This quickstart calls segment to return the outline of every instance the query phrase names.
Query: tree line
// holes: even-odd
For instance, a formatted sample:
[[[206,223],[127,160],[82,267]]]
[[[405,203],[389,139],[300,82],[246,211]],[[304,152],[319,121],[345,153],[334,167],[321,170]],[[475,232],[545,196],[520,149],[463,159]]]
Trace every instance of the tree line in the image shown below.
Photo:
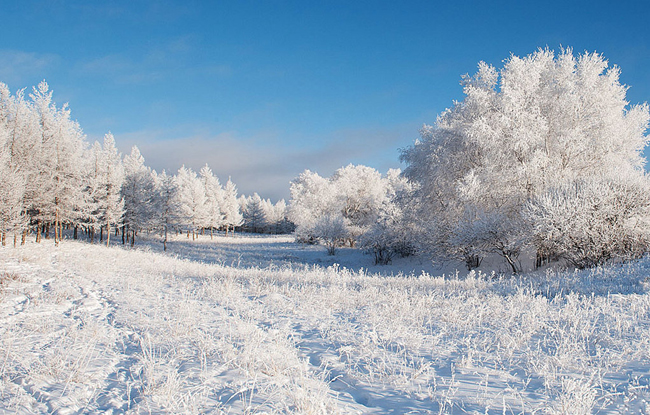
[[[230,180],[223,186],[207,164],[197,173],[183,165],[175,175],[159,173],[145,165],[144,159],[137,147],[133,147],[131,153],[123,157],[119,154],[112,134],[106,134],[102,143],[89,144],[79,124],[71,119],[69,106],[56,107],[47,83],[43,81],[27,95],[23,89],[12,95],[7,85],[0,83],[0,204],[0,239],[5,246],[9,235],[13,235],[13,244],[24,243],[28,234],[34,233],[37,242],[53,235],[56,245],[63,239],[64,229],[69,229],[76,240],[82,231],[92,242],[97,238],[109,245],[112,231],[121,236],[122,242],[133,244],[139,232],[160,232],[166,250],[168,232],[185,232],[193,237],[199,232],[222,230],[227,234],[237,228],[256,231],[279,232],[289,229],[286,217],[286,204],[283,200],[275,204],[256,195],[252,197],[239,197],[236,185]]]
[[[469,270],[478,267],[486,256],[499,255],[514,273],[521,271],[521,255],[533,256],[536,266],[560,260],[579,268],[596,266],[608,262],[637,258],[647,253],[650,245],[650,183],[645,172],[642,152],[648,141],[647,130],[650,113],[647,103],[630,106],[626,99],[627,87],[619,82],[620,70],[595,52],[575,56],[570,48],[556,53],[546,48],[522,58],[512,55],[500,70],[481,61],[476,75],[461,77],[465,98],[440,114],[434,125],[425,125],[414,144],[402,150],[400,159],[406,166],[401,175],[391,171],[385,179],[372,169],[361,166],[343,168],[327,179],[307,170],[292,183],[291,218],[297,226],[297,238],[303,241],[320,241],[334,254],[335,247],[358,242],[374,253],[377,262],[389,262],[393,254],[408,255],[416,251],[429,253],[438,258],[463,260]]]
[[[284,233],[293,231],[299,242],[324,244],[331,255],[341,246],[357,246],[374,254],[376,263],[388,263],[395,255],[430,254],[437,258],[463,260],[468,269],[477,268],[485,257],[499,255],[513,272],[520,272],[522,256],[532,256],[537,266],[560,260],[579,268],[637,258],[647,253],[650,245],[650,183],[644,169],[643,149],[648,142],[647,130],[650,114],[648,104],[630,105],[626,100],[627,86],[620,84],[620,69],[595,52],[575,56],[570,48],[556,53],[546,47],[524,57],[510,56],[500,68],[480,62],[476,74],[462,76],[464,98],[439,115],[434,125],[424,125],[414,144],[400,151],[405,170],[391,170],[385,175],[367,166],[346,165],[327,178],[307,170],[291,182],[291,201],[272,203],[256,194],[238,197],[236,186],[229,180],[223,187],[207,165],[197,173],[183,166],[172,176],[149,169],[136,146],[125,158],[118,153],[113,135],[107,134],[102,142],[89,146],[79,125],[71,119],[68,106],[56,107],[47,84],[43,81],[26,97],[23,89],[12,96],[7,86],[0,83],[0,229],[3,245],[7,235],[13,234],[15,243],[32,231],[38,240],[51,232],[58,244],[64,228],[84,231],[92,241],[96,233],[109,244],[111,230],[121,231],[123,241],[132,243],[139,231],[160,231],[166,244],[168,231],[186,232],[188,237],[218,228],[227,234],[236,228],[252,232]]]

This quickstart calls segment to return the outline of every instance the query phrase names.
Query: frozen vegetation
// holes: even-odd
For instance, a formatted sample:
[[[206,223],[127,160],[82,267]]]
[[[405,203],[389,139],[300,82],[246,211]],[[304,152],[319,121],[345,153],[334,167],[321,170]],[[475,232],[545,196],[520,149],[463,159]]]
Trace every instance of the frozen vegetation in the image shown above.
[[[220,236],[199,236],[195,242],[185,236],[172,238],[165,254],[159,242],[145,242],[134,249],[68,241],[56,247],[51,239],[0,249],[0,412],[9,413],[428,413],[648,413],[650,409],[650,303],[649,261],[571,272],[549,271],[513,276],[475,272],[438,276],[421,271],[432,266],[412,258],[397,265],[415,273],[387,275],[389,268],[375,268],[373,258],[350,248],[341,249],[333,258],[321,247],[296,244],[291,237]],[[372,273],[367,268],[384,270],[384,275]]]
[[[0,83],[0,411],[7,413],[501,413],[650,413],[650,258],[650,179],[644,169],[650,106],[629,104],[619,69],[597,53],[574,54],[570,48],[557,53],[546,48],[521,58],[512,54],[500,69],[481,62],[475,75],[462,77],[464,98],[439,115],[435,123],[422,128],[419,139],[400,153],[405,169],[381,173],[368,166],[345,165],[326,178],[307,169],[290,183],[291,200],[272,202],[256,194],[243,196],[230,179],[223,186],[207,164],[197,172],[183,165],[175,174],[150,169],[136,146],[125,157],[119,153],[112,133],[90,145],[67,105],[57,106],[44,80],[28,94]],[[266,234],[243,237],[240,231]]]

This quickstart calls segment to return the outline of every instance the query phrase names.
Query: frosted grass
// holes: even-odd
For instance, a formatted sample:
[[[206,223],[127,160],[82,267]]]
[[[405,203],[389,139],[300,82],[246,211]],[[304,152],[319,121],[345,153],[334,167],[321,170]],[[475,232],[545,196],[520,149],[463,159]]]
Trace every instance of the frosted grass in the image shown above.
[[[427,274],[388,277],[349,267],[309,264],[315,253],[277,238],[202,238],[196,252],[157,253],[154,246],[134,251],[65,241],[57,248],[48,242],[0,250],[0,410],[9,413],[500,413],[648,413],[650,406],[650,309],[648,261],[582,272],[542,272],[515,277],[478,273],[435,277]],[[240,259],[238,265],[226,260],[228,249],[235,249]],[[283,261],[271,261],[279,248],[287,254]]]

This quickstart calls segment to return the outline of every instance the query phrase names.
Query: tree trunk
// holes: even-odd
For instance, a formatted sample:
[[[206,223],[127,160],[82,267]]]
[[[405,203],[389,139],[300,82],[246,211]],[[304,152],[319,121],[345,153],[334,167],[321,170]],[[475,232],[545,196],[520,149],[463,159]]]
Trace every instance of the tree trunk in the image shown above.
[[[60,238],[60,223],[59,210],[58,205],[55,212],[55,221],[54,225],[55,229],[54,228],[55,238],[55,246],[58,246]]]
[[[37,221],[36,232],[36,242],[39,243],[41,242],[41,221],[39,220]]]
[[[108,248],[110,241],[111,231],[110,226],[110,222],[108,222],[106,226],[107,230],[107,238],[106,245]]]
[[[73,239],[76,240],[78,239],[78,225],[76,225],[74,226]]]
[[[27,233],[28,232],[27,229],[24,229],[22,234],[21,241],[21,245],[25,245]]]
[[[127,227],[124,225],[120,228],[122,228],[122,243],[124,246],[126,241],[127,243],[128,241],[128,233],[126,236],[127,240],[125,241],[125,234],[127,233],[125,229]]]
[[[166,251],[167,245],[167,225],[165,225],[164,230],[164,238],[163,243],[164,251]]]
[[[511,258],[509,254],[505,254],[504,252],[503,256],[511,267],[513,274],[518,274],[519,272],[518,268],[515,261]]]
[[[133,247],[134,247],[135,241],[135,237],[136,233],[135,230],[133,230],[130,239],[130,246]]]
[[[103,242],[103,226],[100,226],[100,243]]]
[[[1,242],[3,247],[6,246],[6,232],[2,232],[0,233],[1,235]]]

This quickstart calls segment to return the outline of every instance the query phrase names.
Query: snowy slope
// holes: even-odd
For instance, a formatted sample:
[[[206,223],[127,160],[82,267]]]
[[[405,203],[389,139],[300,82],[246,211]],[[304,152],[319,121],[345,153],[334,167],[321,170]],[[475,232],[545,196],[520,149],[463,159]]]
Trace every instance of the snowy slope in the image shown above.
[[[66,241],[57,248],[50,242],[0,248],[0,413],[391,413],[650,413],[650,327],[649,262],[579,273],[544,273],[517,278],[471,274],[466,277],[433,277],[428,275],[387,277],[349,268],[370,261],[353,250],[333,258],[324,256],[323,247],[303,247],[284,237],[214,237],[192,242],[181,239],[173,241],[167,254],[160,253],[155,243],[133,250]],[[431,265],[418,259],[402,265],[408,272]],[[339,258],[347,266],[328,265]]]

